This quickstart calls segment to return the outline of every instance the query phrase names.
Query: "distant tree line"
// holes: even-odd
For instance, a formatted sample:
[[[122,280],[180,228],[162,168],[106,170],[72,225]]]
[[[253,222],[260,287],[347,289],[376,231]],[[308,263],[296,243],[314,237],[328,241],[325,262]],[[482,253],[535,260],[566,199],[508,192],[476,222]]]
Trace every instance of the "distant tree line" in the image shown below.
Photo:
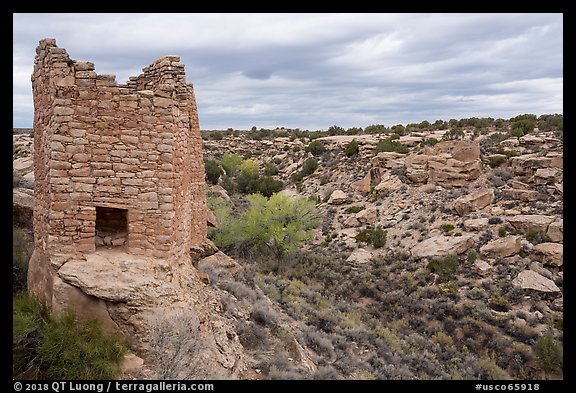
[[[372,124],[365,127],[351,127],[346,129],[337,125],[332,125],[326,130],[317,130],[313,131],[307,130],[280,128],[272,129],[258,128],[254,126],[249,131],[243,131],[234,129],[203,131],[202,135],[203,139],[219,140],[225,137],[232,136],[238,137],[242,134],[246,135],[248,139],[256,140],[271,139],[279,137],[285,137],[291,140],[301,139],[304,143],[305,139],[312,140],[324,136],[348,135],[385,134],[397,134],[401,136],[414,132],[461,129],[475,129],[482,133],[487,133],[489,126],[497,131],[513,130],[515,136],[522,136],[537,128],[542,131],[563,131],[563,114],[543,114],[539,116],[532,114],[522,114],[506,119],[500,118],[496,119],[489,117],[476,117],[444,120],[438,119],[433,122],[425,120],[419,123],[398,124],[388,127],[382,124]]]

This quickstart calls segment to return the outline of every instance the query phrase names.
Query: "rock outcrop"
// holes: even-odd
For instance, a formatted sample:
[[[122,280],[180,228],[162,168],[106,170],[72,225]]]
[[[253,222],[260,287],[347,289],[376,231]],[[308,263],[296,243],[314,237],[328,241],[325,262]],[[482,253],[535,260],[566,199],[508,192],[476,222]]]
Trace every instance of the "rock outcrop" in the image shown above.
[[[437,144],[432,148],[426,149],[425,153],[408,156],[405,161],[406,169],[406,176],[415,183],[429,183],[456,186],[462,186],[478,178],[482,172],[482,163],[480,159],[480,151],[478,142],[462,141],[445,141]]]

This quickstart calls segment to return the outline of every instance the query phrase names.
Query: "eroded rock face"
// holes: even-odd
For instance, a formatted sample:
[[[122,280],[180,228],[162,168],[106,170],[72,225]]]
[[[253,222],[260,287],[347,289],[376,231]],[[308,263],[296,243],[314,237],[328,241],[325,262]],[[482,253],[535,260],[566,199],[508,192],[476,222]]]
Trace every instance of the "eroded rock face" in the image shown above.
[[[464,234],[461,236],[457,236],[451,237],[440,235],[429,238],[421,242],[411,249],[411,253],[414,258],[436,257],[461,254],[466,252],[475,245],[474,235],[470,234]]]
[[[197,316],[203,329],[198,332],[207,344],[205,348],[207,362],[211,362],[210,368],[230,377],[244,370],[243,359],[243,349],[235,333],[235,329],[223,315],[219,299],[214,291],[200,282],[198,271],[183,259],[177,272],[164,260],[146,256],[136,256],[125,253],[118,249],[100,249],[88,255],[77,255],[68,259],[64,256],[60,259],[62,263],[54,279],[53,304],[56,308],[69,306],[78,307],[84,312],[98,316],[109,330],[122,332],[132,339],[131,343],[136,350],[146,352],[149,324],[155,313],[178,309],[182,313]],[[205,267],[209,265],[229,269],[239,269],[238,263],[220,252],[201,260],[199,264]]]
[[[444,141],[437,144],[432,148],[427,148],[424,154],[412,154],[405,159],[406,171],[406,176],[415,183],[429,183],[456,186],[462,186],[478,178],[482,172],[482,163],[480,159],[480,150],[478,142],[470,141]]]

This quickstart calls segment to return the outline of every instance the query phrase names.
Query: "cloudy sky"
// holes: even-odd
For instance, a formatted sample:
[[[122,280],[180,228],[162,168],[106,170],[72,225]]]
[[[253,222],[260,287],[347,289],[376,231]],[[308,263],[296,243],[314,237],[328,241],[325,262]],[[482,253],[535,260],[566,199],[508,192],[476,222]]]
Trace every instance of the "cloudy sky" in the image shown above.
[[[331,14],[13,14],[13,127],[32,127],[33,105],[30,79],[36,47],[40,38],[55,37],[59,46],[66,49],[73,60],[94,62],[98,74],[115,74],[119,84],[140,73],[143,68],[162,55],[179,55],[186,70],[187,80],[194,85],[202,129],[237,129],[285,127],[307,129],[326,129],[330,126],[363,127],[372,124],[394,125],[429,120],[474,117],[508,118],[523,113],[563,113],[563,15],[536,13],[510,14]]]

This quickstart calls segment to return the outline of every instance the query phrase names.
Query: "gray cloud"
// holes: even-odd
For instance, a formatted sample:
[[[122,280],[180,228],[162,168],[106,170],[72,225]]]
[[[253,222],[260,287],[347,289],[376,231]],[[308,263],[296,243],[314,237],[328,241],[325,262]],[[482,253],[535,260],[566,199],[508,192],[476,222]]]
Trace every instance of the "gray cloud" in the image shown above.
[[[385,125],[475,116],[509,117],[522,113],[563,113],[563,21],[562,14],[14,14],[13,33],[13,118],[15,127],[31,127],[33,116],[30,77],[37,42],[44,37],[54,37],[73,59],[94,62],[98,73],[115,75],[121,84],[161,55],[178,54],[186,67],[187,79],[194,84],[202,129],[213,129],[287,126],[308,129],[325,129],[333,124],[349,127],[381,123]]]

